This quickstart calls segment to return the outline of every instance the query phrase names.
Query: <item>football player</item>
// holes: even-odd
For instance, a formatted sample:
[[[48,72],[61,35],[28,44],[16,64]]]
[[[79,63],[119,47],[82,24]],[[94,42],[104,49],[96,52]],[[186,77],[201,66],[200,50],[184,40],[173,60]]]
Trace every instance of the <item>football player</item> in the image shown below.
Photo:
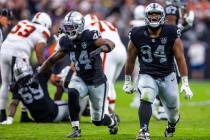
[[[179,1],[181,0],[165,0],[166,6],[164,7],[166,16],[166,21],[165,19],[166,24],[178,25],[177,26],[182,34],[183,33],[190,29],[192,27],[194,19],[194,12],[192,11],[188,11],[190,12],[183,17],[182,16],[182,11],[184,7],[184,4]],[[152,112],[154,117],[159,120],[159,119],[163,120],[167,119],[167,115],[166,114],[163,106],[159,98],[159,96],[157,96],[157,98],[154,102],[152,106]],[[176,71],[178,83],[180,80],[180,74],[175,60]]]
[[[150,3],[145,9],[145,20],[146,26],[140,27],[135,27],[131,30],[129,34],[130,40],[128,46],[128,57],[125,70],[125,82],[123,88],[126,93],[132,93],[133,87],[131,81],[131,76],[135,62],[136,57],[138,56],[139,62],[141,67],[138,85],[138,89],[141,93],[141,101],[139,109],[139,119],[141,128],[137,136],[137,140],[150,140],[149,129],[149,122],[152,114],[152,110],[151,105],[154,101],[157,95],[159,95],[168,116],[168,124],[165,130],[165,137],[169,137],[173,135],[175,131],[175,127],[179,120],[179,99],[178,86],[174,66],[174,56],[177,62],[181,76],[182,85],[181,86],[181,92],[184,92],[186,99],[190,99],[193,95],[188,82],[188,72],[183,51],[182,40],[178,37],[181,35],[177,31],[177,27],[172,25],[168,25],[164,24],[165,19],[165,15],[164,8],[160,4],[154,3]]]
[[[109,127],[110,134],[116,134],[118,130],[118,125],[115,114],[108,114],[108,105],[106,101],[107,97],[107,93],[108,89],[106,77],[103,72],[102,67],[102,61],[100,55],[101,52],[110,52],[115,46],[113,42],[107,39],[102,39],[100,35],[97,31],[84,30],[84,26],[85,22],[84,18],[82,14],[76,11],[70,11],[65,17],[61,26],[64,35],[59,38],[59,45],[60,47],[57,52],[56,52],[45,61],[38,71],[40,73],[46,71],[57,61],[69,53],[71,62],[74,64],[76,71],[76,75],[73,76],[68,87],[68,91],[70,115],[73,132],[66,136],[70,138],[81,137],[81,130],[79,126],[79,113],[80,109],[79,102],[79,97],[84,97],[89,94],[90,103],[91,117],[92,122],[97,126],[104,125]]]
[[[143,5],[138,5],[134,10],[134,20],[131,21],[131,26],[134,27],[145,26],[145,21],[144,16],[145,16],[144,12],[145,8]],[[165,109],[161,106],[161,101],[160,103],[159,98],[157,95],[157,97],[153,104],[152,105],[152,115],[158,120],[167,120],[167,115],[164,110]],[[139,91],[137,89],[138,80],[139,76],[138,77],[139,65],[138,61],[137,59],[135,65],[134,70],[132,76],[133,77],[133,81],[135,81],[135,91]],[[137,94],[135,94],[134,98],[130,105],[132,107],[134,107],[139,108],[140,102],[140,93],[137,92]]]
[[[115,110],[116,96],[115,86],[114,85],[121,72],[123,67],[125,63],[127,58],[127,54],[126,49],[120,38],[117,28],[111,23],[105,20],[99,20],[97,16],[89,14],[84,17],[85,19],[85,28],[88,29],[92,30],[96,30],[100,32],[102,38],[111,40],[111,41],[115,43],[116,46],[114,50],[109,53],[102,53],[101,57],[102,57],[103,70],[107,78],[109,85],[108,97],[109,107],[110,112],[112,112]]]
[[[5,112],[5,108],[7,103],[8,97],[8,87],[10,83],[14,78],[13,73],[13,67],[17,58],[23,58],[27,60],[25,61],[29,61],[30,56],[33,49],[35,50],[36,54],[39,64],[41,64],[44,62],[44,58],[43,51],[44,53],[44,48],[50,35],[50,31],[48,30],[52,27],[52,22],[48,14],[47,14],[43,12],[39,12],[33,17],[32,21],[24,20],[18,22],[18,24],[13,27],[11,31],[6,38],[1,47],[1,56],[0,60],[1,66],[1,71],[2,85],[0,91],[0,110],[2,119],[1,121],[5,120],[6,113]],[[45,89],[46,92],[47,88],[47,84],[45,81],[45,84],[41,83]]]
[[[187,9],[183,9],[185,8],[185,4],[183,3],[179,0],[166,0],[166,6],[164,7],[166,16],[166,23],[168,24],[177,25],[179,29],[180,29],[182,33],[189,30],[193,25],[194,20],[195,16],[194,12],[192,11],[186,12],[183,17],[182,11]]]
[[[12,101],[9,107],[9,114],[6,121],[4,121],[0,124],[7,125],[12,124],[16,111],[16,109],[20,101],[26,106],[35,122],[57,122],[69,118],[68,104],[64,102],[60,101],[55,101],[55,102],[48,96],[50,95],[45,93],[40,85],[38,80],[36,81],[31,80],[33,73],[32,67],[27,63],[25,59],[20,59],[18,57],[14,66],[14,76],[15,82],[11,85],[10,86],[13,93],[12,97]]]

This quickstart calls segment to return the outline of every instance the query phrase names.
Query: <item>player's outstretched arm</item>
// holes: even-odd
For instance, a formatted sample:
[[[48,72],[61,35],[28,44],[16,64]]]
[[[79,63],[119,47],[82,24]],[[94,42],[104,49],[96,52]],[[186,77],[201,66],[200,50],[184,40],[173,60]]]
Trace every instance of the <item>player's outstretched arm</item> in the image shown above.
[[[95,44],[98,48],[90,53],[90,58],[91,58],[101,53],[102,52],[108,53],[109,52],[113,50],[115,46],[115,45],[111,40],[107,39],[97,38],[99,39],[95,40],[94,44],[95,42]]]
[[[57,61],[65,56],[65,53],[60,49],[54,53],[49,57],[48,58],[45,62],[44,60],[44,62],[39,68],[37,72],[40,73],[45,72],[50,70],[50,69]]]
[[[137,51],[138,53],[137,49],[132,42],[133,41],[129,41],[128,46],[128,54],[127,54],[128,56],[127,61],[125,65],[125,80],[124,84],[123,89],[126,93],[133,93],[134,91],[134,89],[132,85],[131,78],[132,73],[134,68],[135,62],[137,55]]]
[[[191,99],[193,95],[192,91],[190,89],[188,81],[188,72],[187,65],[185,59],[183,48],[183,46],[182,42],[180,38],[177,38],[175,41],[173,48],[173,53],[174,51],[175,58],[177,62],[178,67],[180,72],[182,81],[181,92],[185,92],[185,98],[187,99]]]
[[[113,43],[112,41],[108,39],[98,38],[95,42],[96,46],[98,46],[103,49],[101,50],[104,52],[108,52],[112,51],[115,47],[114,41]]]
[[[19,105],[19,100],[17,99],[13,99],[11,103],[10,102],[9,110],[9,114],[7,118],[8,119],[4,121],[0,124],[5,125],[11,125],[13,123],[13,119],[15,115],[17,109],[18,103]]]

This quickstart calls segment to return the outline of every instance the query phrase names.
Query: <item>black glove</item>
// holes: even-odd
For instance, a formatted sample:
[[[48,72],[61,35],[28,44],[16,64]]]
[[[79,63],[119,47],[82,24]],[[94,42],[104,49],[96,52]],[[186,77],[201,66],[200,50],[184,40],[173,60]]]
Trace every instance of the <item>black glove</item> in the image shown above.
[[[95,50],[91,52],[90,51],[89,57],[92,58],[101,53],[102,52],[102,48],[98,47],[100,48],[98,48]]]

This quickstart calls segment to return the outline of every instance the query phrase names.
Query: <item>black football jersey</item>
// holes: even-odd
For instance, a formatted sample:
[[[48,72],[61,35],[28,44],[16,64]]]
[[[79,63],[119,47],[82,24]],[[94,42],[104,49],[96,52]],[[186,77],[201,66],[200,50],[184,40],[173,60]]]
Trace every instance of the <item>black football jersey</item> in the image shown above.
[[[176,16],[177,20],[176,18],[176,23],[177,25],[180,17],[179,12],[179,11],[178,7],[174,5],[167,5],[164,7],[166,16],[169,15],[170,15]]]
[[[95,57],[90,59],[89,56],[89,54],[93,51],[98,48],[95,44],[95,40],[101,37],[98,31],[92,30],[93,31],[88,30],[84,30],[79,39],[71,41],[67,36],[63,36],[60,40],[59,42],[60,46],[63,51],[64,52],[69,54],[71,62],[72,62],[75,64],[77,76],[78,75],[86,84],[91,85],[99,85],[105,82],[106,81],[106,77],[103,72],[102,65],[102,61],[100,55],[100,54]]]
[[[160,78],[166,76],[172,72],[174,71],[174,55],[172,49],[175,41],[178,36],[177,29],[177,27],[172,25],[163,25],[162,28],[160,35],[158,38],[151,38],[149,35],[148,29],[146,26],[140,27],[135,27],[130,31],[129,35],[130,39],[137,49],[138,51],[138,57],[140,65],[140,74],[148,74],[154,77],[155,78]]]
[[[19,87],[17,93],[13,93],[13,99],[17,99],[21,100],[24,105],[25,105],[36,122],[52,122],[56,117],[58,112],[58,108],[56,104],[54,102],[49,96],[48,94],[44,93],[39,83],[37,82],[28,82],[27,84],[22,87]]]

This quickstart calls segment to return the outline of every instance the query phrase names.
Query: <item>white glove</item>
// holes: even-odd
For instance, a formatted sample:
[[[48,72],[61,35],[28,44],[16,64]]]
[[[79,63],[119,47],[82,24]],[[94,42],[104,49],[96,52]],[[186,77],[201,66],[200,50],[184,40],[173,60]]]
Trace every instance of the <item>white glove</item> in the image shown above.
[[[188,79],[188,78],[189,77],[185,76],[180,79],[182,79],[182,83],[180,92],[182,93],[183,91],[185,94],[185,99],[191,99],[193,95],[193,94],[189,86]]]
[[[3,125],[9,125],[13,124],[13,118],[11,117],[7,117],[7,120],[6,120],[0,123]]]
[[[135,91],[131,81],[131,76],[129,75],[125,75],[125,81],[123,86],[123,90],[128,94],[131,94]]]
[[[188,25],[192,26],[195,18],[195,14],[194,11],[189,11],[189,13],[184,17],[185,21],[189,24]]]

